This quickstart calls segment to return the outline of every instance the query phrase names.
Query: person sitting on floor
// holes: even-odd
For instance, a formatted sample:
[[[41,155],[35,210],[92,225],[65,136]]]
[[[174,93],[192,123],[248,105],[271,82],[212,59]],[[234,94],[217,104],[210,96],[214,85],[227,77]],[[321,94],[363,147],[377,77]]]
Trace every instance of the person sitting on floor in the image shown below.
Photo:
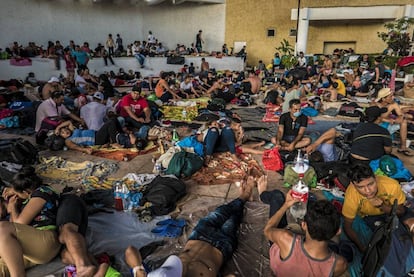
[[[173,255],[168,258],[161,267],[147,274],[142,265],[142,259],[140,253],[135,247],[129,246],[125,252],[125,258],[128,265],[132,268],[134,277],[151,276],[187,277],[200,276],[218,276],[221,266],[227,262],[232,256],[237,247],[238,242],[237,237],[237,232],[241,221],[243,217],[244,205],[251,197],[255,182],[253,177],[249,176],[247,180],[242,185],[240,191],[240,196],[229,203],[218,207],[200,220],[190,235],[187,242],[184,247],[183,251],[177,256]]]
[[[283,113],[280,118],[279,122],[278,131],[276,137],[272,137],[271,141],[276,147],[280,147],[281,150],[286,150],[290,152],[294,151],[295,149],[299,149],[308,146],[311,142],[310,138],[304,137],[304,133],[307,127],[308,118],[300,112],[301,106],[299,99],[293,99],[289,101],[289,112]]]
[[[56,230],[56,217],[58,201],[58,196],[50,186],[44,185],[41,178],[36,175],[33,167],[24,167],[21,172],[16,174],[11,181],[11,187],[8,187],[3,190],[2,196],[7,202],[7,209],[10,221],[0,221],[0,276],[6,276],[17,277],[26,276],[25,269],[32,267],[39,264],[44,264],[50,262],[59,252],[61,247]]]
[[[400,140],[400,146],[397,152],[407,156],[413,156],[414,154],[408,149],[407,144],[407,132],[408,134],[407,125],[407,120],[399,105],[394,100],[394,96],[390,89],[391,88],[383,88],[379,90],[377,98],[375,100],[377,106],[381,108],[387,108],[387,112],[383,114],[381,126],[387,129],[392,134],[399,130]]]
[[[373,160],[379,159],[386,154],[390,154],[392,149],[392,141],[389,132],[384,128],[379,125],[382,121],[381,115],[386,112],[385,108],[380,109],[378,106],[373,106],[366,109],[362,121],[354,131],[353,136],[352,143],[350,151],[349,160],[351,164],[362,163],[368,163]],[[334,161],[338,159],[338,151],[336,151],[335,142],[335,138],[342,134],[334,128],[330,128],[325,132],[314,142],[306,148],[306,152],[309,154],[317,150],[322,153],[325,162]]]
[[[357,216],[362,219],[365,224],[373,231],[378,227],[378,223],[384,222],[386,215],[390,213],[395,199],[398,201],[397,215],[402,223],[406,225],[412,233],[414,229],[414,214],[412,210],[404,206],[406,197],[399,183],[395,180],[386,176],[375,176],[371,168],[368,165],[360,164],[351,168],[350,173],[350,183],[345,193],[344,204],[342,210],[342,214],[344,218],[344,229],[345,233],[351,241],[355,243],[359,250],[364,253],[367,247],[360,238],[363,237],[353,227],[353,223]]]
[[[80,116],[84,119],[88,129],[92,130],[97,131],[104,125],[104,120],[107,114],[107,107],[102,103],[104,100],[104,94],[100,92],[95,92],[93,95],[93,101],[92,101],[81,107],[80,112]]]
[[[287,225],[286,213],[289,208],[299,200],[295,200],[291,195],[291,190],[285,196],[280,190],[267,191],[267,176],[261,176],[258,181],[258,189],[261,201],[266,204],[270,204],[270,218],[264,229],[264,233],[267,239],[271,241],[272,245],[269,251],[270,265],[272,272],[277,276],[292,276],[293,271],[295,276],[341,276],[347,269],[347,262],[345,258],[335,253],[328,248],[328,244],[332,238],[340,233],[340,215],[334,206],[328,200],[321,200],[313,201],[308,203],[306,215],[301,223],[301,228],[305,232],[305,236],[296,234],[289,230],[285,229]]]
[[[168,80],[169,74],[168,72],[163,72],[160,74],[160,78],[156,85],[155,89],[155,93],[158,98],[164,103],[168,103],[170,99],[178,100],[182,98],[177,94],[177,93],[172,90],[168,84]]]

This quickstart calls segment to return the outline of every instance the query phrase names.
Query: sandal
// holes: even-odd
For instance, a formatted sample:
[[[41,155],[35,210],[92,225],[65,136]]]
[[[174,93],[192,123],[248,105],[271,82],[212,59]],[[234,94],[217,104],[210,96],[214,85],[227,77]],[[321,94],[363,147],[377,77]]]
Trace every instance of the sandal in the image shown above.
[[[409,157],[410,157],[414,156],[410,150],[406,149],[397,149],[397,152]]]

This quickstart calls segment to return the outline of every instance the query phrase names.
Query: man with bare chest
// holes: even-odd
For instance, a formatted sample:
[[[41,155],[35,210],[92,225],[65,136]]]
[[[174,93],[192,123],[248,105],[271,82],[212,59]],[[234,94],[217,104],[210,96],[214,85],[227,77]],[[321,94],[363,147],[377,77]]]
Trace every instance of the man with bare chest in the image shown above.
[[[133,269],[134,277],[145,276],[165,276],[176,277],[174,276],[193,277],[199,276],[208,277],[216,277],[220,270],[221,266],[231,258],[238,245],[237,232],[240,224],[243,217],[244,205],[251,197],[255,182],[254,177],[251,176],[241,185],[239,197],[228,203],[220,206],[200,220],[190,235],[183,251],[177,256],[171,255],[160,268],[148,273],[142,272],[142,260],[138,250],[132,246],[128,247],[125,254],[127,264]]]

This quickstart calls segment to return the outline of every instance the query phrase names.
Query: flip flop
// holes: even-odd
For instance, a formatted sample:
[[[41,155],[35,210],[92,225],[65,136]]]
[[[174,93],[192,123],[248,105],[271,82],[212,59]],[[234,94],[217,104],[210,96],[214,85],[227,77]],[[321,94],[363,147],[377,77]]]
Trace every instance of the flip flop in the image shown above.
[[[167,220],[163,220],[156,223],[156,225],[161,226],[166,225],[170,225],[178,227],[184,227],[186,224],[186,220],[184,219],[165,219]]]
[[[151,230],[151,232],[155,234],[160,236],[174,238],[178,237],[182,235],[182,227],[179,227],[171,225],[162,225]]]
[[[409,157],[410,157],[414,156],[414,154],[412,154],[410,150],[406,149],[397,149],[397,152]]]

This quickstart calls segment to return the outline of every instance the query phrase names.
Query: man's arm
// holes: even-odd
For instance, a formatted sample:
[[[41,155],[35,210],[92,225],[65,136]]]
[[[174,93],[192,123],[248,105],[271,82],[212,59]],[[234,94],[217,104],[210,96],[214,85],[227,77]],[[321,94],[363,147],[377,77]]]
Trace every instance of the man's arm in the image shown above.
[[[145,119],[143,118],[138,117],[132,110],[132,108],[128,105],[123,107],[126,112],[127,112],[128,116],[135,120],[135,121],[143,123],[145,122]]]
[[[66,139],[65,141],[65,145],[69,148],[68,149],[74,150],[88,154],[92,154],[93,150],[92,148],[88,147],[83,147],[76,144],[69,139]]]
[[[282,125],[279,123],[278,129],[276,137],[272,137],[271,142],[276,146],[280,146],[281,141],[283,137],[284,131],[284,125]]]
[[[150,123],[151,121],[151,111],[149,107],[145,107],[147,108],[144,108],[143,113],[144,111],[145,118],[144,122],[146,123]]]
[[[366,249],[366,248],[361,242],[358,237],[358,235],[352,227],[352,222],[353,224],[354,219],[349,219],[351,218],[344,217],[344,229],[345,233],[351,241],[353,241],[361,252],[364,253]]]
[[[69,113],[68,116],[72,119],[78,122],[84,126],[87,127],[87,126],[84,120],[73,113]]]
[[[277,227],[281,220],[283,216],[289,208],[291,206],[298,201],[293,199],[291,195],[291,190],[286,195],[286,199],[284,204],[281,207],[269,220],[266,225],[264,229],[264,233],[267,239],[277,244],[280,248],[282,257],[286,257],[287,254],[290,250],[292,243],[293,238],[293,234],[289,231],[285,229],[282,229]]]

